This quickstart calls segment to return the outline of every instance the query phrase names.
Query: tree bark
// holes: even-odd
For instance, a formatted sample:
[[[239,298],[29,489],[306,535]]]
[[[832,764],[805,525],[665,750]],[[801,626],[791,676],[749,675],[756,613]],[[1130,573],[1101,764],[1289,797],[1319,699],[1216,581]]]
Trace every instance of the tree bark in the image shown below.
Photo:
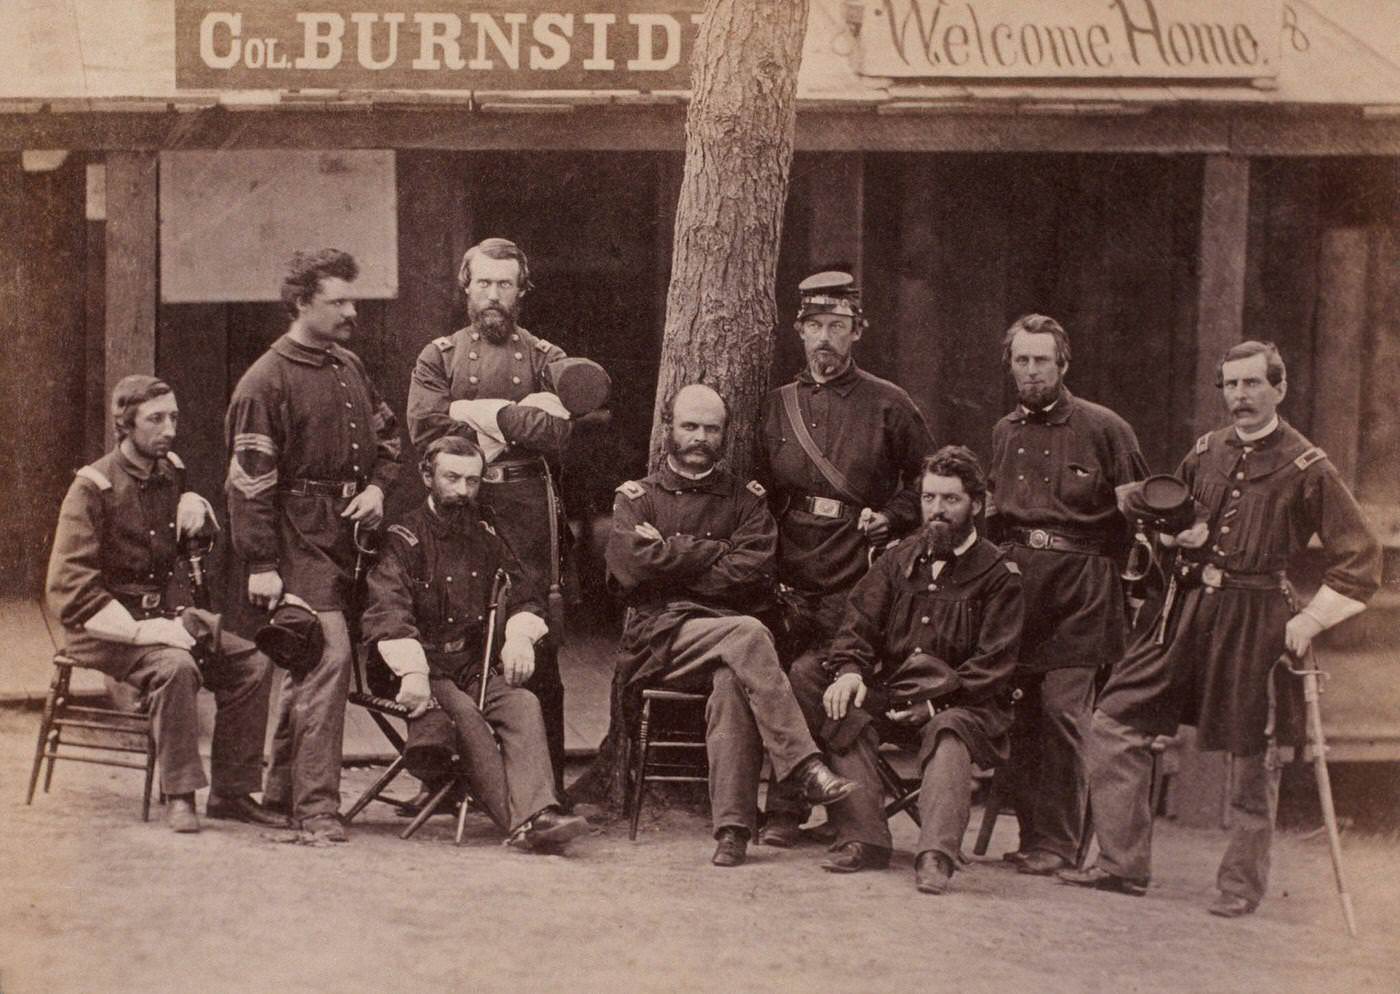
[[[776,321],[775,280],[794,139],[797,79],[808,12],[808,0],[709,0],[697,36],[691,71],[691,96],[686,125],[686,153],[674,233],[674,243],[651,442],[650,466],[655,471],[663,457],[665,407],[681,386],[701,381],[717,389],[730,407],[725,456],[734,472],[744,477],[750,470],[760,403],[768,387]],[[614,680],[609,731],[593,764],[569,791],[573,801],[617,806],[623,794],[621,758],[626,746],[622,707],[625,689],[620,678]]]

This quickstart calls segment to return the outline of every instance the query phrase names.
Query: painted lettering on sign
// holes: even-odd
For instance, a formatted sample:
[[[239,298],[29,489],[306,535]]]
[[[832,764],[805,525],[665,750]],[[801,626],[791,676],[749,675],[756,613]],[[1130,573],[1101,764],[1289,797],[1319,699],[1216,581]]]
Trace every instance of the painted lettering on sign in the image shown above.
[[[1105,77],[1156,79],[1258,78],[1276,75],[1282,11],[1279,0],[865,0],[861,32],[861,72],[875,76],[1072,78]]]
[[[426,0],[418,5],[367,0],[358,3],[270,0],[183,0],[176,5],[176,83],[178,88],[257,89],[325,88],[344,89],[686,89],[689,85],[689,59],[704,0],[484,0],[470,3]]]

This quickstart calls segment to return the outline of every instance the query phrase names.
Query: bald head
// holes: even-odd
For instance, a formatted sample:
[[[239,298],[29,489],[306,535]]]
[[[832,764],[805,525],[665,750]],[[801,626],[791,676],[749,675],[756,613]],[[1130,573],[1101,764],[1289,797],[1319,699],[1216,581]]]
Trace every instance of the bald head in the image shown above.
[[[671,428],[669,436],[669,455],[680,468],[691,473],[702,473],[707,471],[718,461],[727,419],[727,409],[723,400],[715,390],[703,384],[690,384],[681,388],[674,396],[671,407]]]

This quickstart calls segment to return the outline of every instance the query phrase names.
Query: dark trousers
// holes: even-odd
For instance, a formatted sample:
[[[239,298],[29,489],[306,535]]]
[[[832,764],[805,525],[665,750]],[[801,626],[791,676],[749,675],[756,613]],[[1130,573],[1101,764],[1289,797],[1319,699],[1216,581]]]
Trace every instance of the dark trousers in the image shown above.
[[[537,698],[542,717],[548,755],[552,768],[552,774],[557,792],[562,796],[565,765],[565,692],[560,673],[556,637],[552,635],[537,645],[535,671],[523,687]]]
[[[477,707],[477,683],[469,683],[466,692],[449,679],[434,676],[430,681],[433,696],[453,720],[465,771],[473,796],[504,831],[513,829],[543,809],[558,803],[539,703],[531,692],[509,685],[497,675],[488,682],[484,711]]]
[[[265,792],[269,802],[287,804],[295,820],[337,814],[340,806],[340,785],[347,694],[352,674],[350,639],[344,612],[321,610],[318,615],[326,645],[317,666],[300,678],[294,678],[289,671],[282,671],[281,695]]]
[[[824,715],[821,704],[821,696],[829,682],[829,676],[822,667],[822,650],[810,650],[798,656],[789,667],[789,679],[810,731],[815,735],[823,723]],[[809,817],[812,808],[802,798],[800,787],[794,783],[780,782],[770,785],[766,800],[765,810],[768,818],[789,818],[801,823]]]
[[[1016,704],[1010,736],[1010,762],[997,776],[1007,778],[1020,829],[1019,848],[1022,852],[1041,851],[1052,853],[1072,863],[1077,860],[1086,809],[1085,738],[1094,692],[1094,669],[1075,667],[1016,677],[1024,695]]]
[[[150,705],[162,793],[175,795],[191,793],[208,785],[199,751],[199,727],[196,696],[202,686],[213,692],[217,708],[211,748],[211,778],[214,792],[229,797],[257,791],[261,785],[263,748],[267,720],[271,664],[251,643],[231,634],[223,634],[223,655],[201,669],[187,650],[166,646],[132,646],[98,640],[82,633],[69,633],[68,653],[82,666],[96,669],[136,693]]]

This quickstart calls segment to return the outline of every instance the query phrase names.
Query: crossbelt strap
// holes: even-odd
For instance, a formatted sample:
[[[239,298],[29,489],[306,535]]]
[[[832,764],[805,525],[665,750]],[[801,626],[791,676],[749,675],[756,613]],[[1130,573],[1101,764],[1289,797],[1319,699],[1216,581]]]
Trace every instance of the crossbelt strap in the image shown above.
[[[823,454],[808,431],[800,411],[797,383],[787,383],[779,391],[783,404],[784,412],[798,442],[804,452],[831,486],[846,499],[861,507],[871,506],[871,502],[857,492],[847,479]]]

